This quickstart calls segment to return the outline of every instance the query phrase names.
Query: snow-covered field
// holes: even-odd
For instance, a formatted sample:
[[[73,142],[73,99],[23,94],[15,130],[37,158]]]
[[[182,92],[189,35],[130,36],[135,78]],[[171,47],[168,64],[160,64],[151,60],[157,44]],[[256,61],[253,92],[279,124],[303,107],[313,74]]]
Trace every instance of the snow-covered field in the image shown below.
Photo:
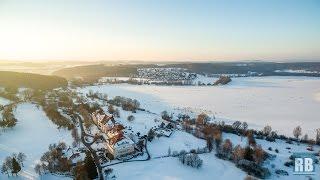
[[[168,151],[170,147],[171,152],[175,151],[179,152],[182,150],[189,151],[193,149],[202,148],[206,147],[206,143],[203,139],[199,139],[188,133],[180,131],[175,131],[169,138],[165,137],[155,138],[152,142],[148,143],[148,149],[150,153],[151,157],[158,157],[168,155]]]
[[[230,162],[221,160],[216,158],[213,153],[207,154],[199,155],[203,161],[203,165],[200,169],[196,169],[186,166],[182,165],[177,158],[169,157],[171,158],[154,159],[154,160],[139,162],[133,162],[121,164],[116,165],[111,167],[114,169],[114,173],[119,180],[129,179],[136,180],[193,180],[197,179],[201,180],[208,179],[243,179],[247,174],[237,168]]]
[[[320,73],[318,71],[314,71],[304,70],[303,69],[299,70],[286,69],[284,70],[276,70],[273,72],[279,72],[294,73],[306,73],[310,74],[315,73]]]
[[[217,120],[233,121],[238,120],[248,122],[251,128],[258,129],[268,124],[282,134],[292,136],[292,129],[301,124],[304,133],[308,133],[313,139],[315,129],[320,127],[318,119],[320,106],[320,78],[295,77],[248,77],[244,78],[234,78],[231,84],[224,86],[173,86],[131,85],[125,84],[92,86],[79,89],[81,93],[86,93],[90,90],[108,94],[109,98],[116,96],[123,96],[139,100],[142,107],[157,114],[138,112],[133,114],[137,119],[130,123],[125,119],[130,113],[120,109],[121,118],[116,119],[121,123],[145,134],[147,129],[157,124],[153,119],[158,119],[160,113],[164,110],[175,113],[184,112],[194,115],[203,111],[215,116]],[[166,158],[155,159],[153,158],[168,155],[168,148],[172,151],[189,150],[204,147],[206,142],[182,131],[175,131],[170,138],[162,137],[156,138],[148,144],[148,149],[151,156],[151,161],[125,163],[112,166],[114,175],[119,179],[215,179],[243,179],[247,175],[230,162],[218,159],[213,153],[199,155],[203,161],[203,168],[195,169],[182,165],[177,158],[170,157]],[[306,176],[299,176],[293,175],[292,167],[287,167],[283,164],[288,161],[291,154],[298,152],[307,152],[307,144],[288,144],[281,140],[270,142],[263,140],[257,140],[264,150],[277,156],[274,160],[269,160],[263,165],[271,171],[271,179],[306,179]],[[240,144],[245,147],[247,140],[236,135],[223,133],[223,139],[231,139],[234,145]],[[290,176],[282,176],[276,175],[275,171],[280,169],[287,171]],[[319,177],[319,170],[312,178]],[[320,147],[316,146],[314,152],[318,152]],[[274,152],[276,148],[280,153]],[[267,150],[271,147],[272,151]]]
[[[135,133],[140,132],[141,135],[146,135],[150,129],[156,126],[161,124],[161,121],[159,121],[159,116],[150,113],[140,112],[134,113],[132,114],[131,112],[125,111],[120,108],[120,112],[121,118],[117,118],[117,121],[121,124],[126,125],[124,126],[128,129],[130,128]],[[135,118],[134,122],[128,122],[127,118],[129,115],[133,115]],[[107,106],[103,107],[104,111],[107,112]],[[154,121],[157,120],[156,122]]]
[[[292,135],[293,128],[299,125],[302,127],[303,133],[308,133],[309,137],[313,137],[315,133],[315,129],[320,127],[319,116],[320,118],[320,78],[300,77],[246,77],[242,78],[234,78],[230,84],[225,86],[206,86],[202,87],[196,86],[172,86],[132,85],[125,84],[109,85],[103,85],[83,88],[79,91],[87,92],[91,89],[98,92],[106,93],[111,97],[119,95],[137,99],[141,102],[142,106],[154,112],[159,113],[164,110],[173,111],[179,109],[197,112],[205,111],[218,117],[233,121],[239,120],[248,122],[250,127],[259,129],[266,125],[270,125],[281,134]]]
[[[50,121],[42,110],[37,108],[35,104],[25,103],[18,105],[14,113],[15,117],[18,119],[18,123],[12,130],[8,130],[1,132],[0,137],[0,161],[1,165],[5,157],[10,155],[14,153],[22,152],[26,154],[27,158],[24,164],[23,171],[18,177],[12,177],[9,179],[40,179],[34,171],[34,167],[37,162],[45,151],[47,151],[49,144],[53,143],[57,143],[62,140],[68,144],[71,144],[72,140],[71,136],[69,132],[65,130],[58,130],[56,126]],[[52,175],[46,175],[41,178],[46,179],[61,179],[61,177],[57,177]],[[7,176],[3,174],[0,174],[0,179],[7,179]]]
[[[0,105],[4,105],[2,106],[9,104],[10,102],[11,101],[4,98],[0,97]]]

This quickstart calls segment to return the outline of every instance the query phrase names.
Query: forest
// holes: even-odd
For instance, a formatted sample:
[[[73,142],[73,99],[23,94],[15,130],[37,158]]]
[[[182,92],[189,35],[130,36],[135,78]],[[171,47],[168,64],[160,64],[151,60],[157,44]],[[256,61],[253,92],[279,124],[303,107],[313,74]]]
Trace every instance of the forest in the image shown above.
[[[68,84],[67,80],[61,77],[44,75],[29,73],[12,72],[8,71],[0,71],[0,85],[1,87],[10,88],[17,88],[21,87],[34,89],[37,90],[48,90],[60,87],[64,87]]]

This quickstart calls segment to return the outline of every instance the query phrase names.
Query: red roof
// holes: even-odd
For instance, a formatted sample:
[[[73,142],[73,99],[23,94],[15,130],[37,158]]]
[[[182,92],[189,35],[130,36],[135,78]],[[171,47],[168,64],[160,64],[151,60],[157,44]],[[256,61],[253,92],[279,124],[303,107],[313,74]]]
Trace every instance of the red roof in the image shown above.
[[[112,129],[114,129],[116,131],[123,131],[121,130],[125,129],[123,125],[119,124],[115,124]]]
[[[114,124],[115,122],[115,121],[112,115],[107,115],[105,114],[103,119],[102,120],[103,125],[104,124],[111,120]]]
[[[123,133],[121,132],[118,133],[118,134],[113,137],[109,139],[109,144],[113,145],[123,139],[124,139]]]

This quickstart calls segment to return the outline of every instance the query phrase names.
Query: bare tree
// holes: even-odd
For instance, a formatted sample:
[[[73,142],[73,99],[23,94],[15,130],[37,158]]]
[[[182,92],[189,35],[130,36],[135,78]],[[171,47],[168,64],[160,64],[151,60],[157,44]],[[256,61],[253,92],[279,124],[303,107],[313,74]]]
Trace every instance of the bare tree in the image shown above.
[[[242,123],[239,121],[235,121],[232,125],[232,126],[237,132],[240,128]]]
[[[264,127],[263,130],[264,135],[269,136],[272,131],[272,130],[271,126],[268,125]]]
[[[320,144],[320,128],[316,129],[316,143],[319,144]]]
[[[241,135],[241,140],[242,142],[242,137],[245,136],[246,132],[247,132],[248,124],[245,122],[243,122],[241,126],[242,128],[243,133],[242,131],[243,135]]]
[[[216,147],[217,150],[220,145],[222,140],[222,133],[220,129],[216,128],[215,128],[213,132],[213,137]]]
[[[9,177],[9,167],[8,167],[6,162],[5,161],[2,165],[1,170],[2,175],[3,174],[7,174]]]
[[[294,128],[293,133],[294,137],[298,139],[300,135],[301,137],[302,133],[302,130],[300,126],[296,126],[298,127]]]
[[[204,113],[202,113],[198,115],[196,120],[196,124],[199,125],[205,125],[209,120],[210,122],[210,117],[206,114]]]
[[[10,175],[8,174],[13,172],[13,160],[12,162],[13,158],[10,156],[9,156],[5,158],[2,165],[1,170],[2,173],[6,173],[8,176]]]
[[[202,133],[203,133],[207,142],[207,147],[210,153],[212,151],[213,147],[213,141],[216,140],[221,141],[221,139],[220,130],[216,127],[212,125],[205,125],[203,129],[202,128]]]
[[[34,168],[35,172],[40,175],[42,174],[42,165],[40,164],[36,164],[36,166]]]
[[[206,137],[206,144],[209,151],[210,153],[212,151],[213,147],[213,138],[211,137]]]
[[[256,140],[255,139],[252,131],[249,131],[247,135],[248,143],[249,146],[255,147],[256,145]]]
[[[26,101],[30,100],[33,95],[33,90],[31,89],[27,89],[22,92],[23,100]]]
[[[221,152],[225,157],[229,158],[231,154],[233,147],[232,143],[230,139],[226,139],[222,145],[222,149],[220,150],[223,152]]]
[[[254,151],[253,157],[256,163],[260,165],[264,160],[265,154],[265,152],[259,144],[258,147],[257,145]]]
[[[245,149],[243,148],[239,145],[237,145],[234,149],[232,155],[232,157],[233,161],[237,163],[238,162],[243,159],[244,159]]]
[[[23,163],[26,159],[26,155],[24,153],[20,152],[19,152],[17,156],[17,160],[19,164],[20,163],[23,167],[24,166]]]
[[[242,126],[243,131],[246,131],[248,127],[248,125],[245,121],[244,123],[243,121]]]

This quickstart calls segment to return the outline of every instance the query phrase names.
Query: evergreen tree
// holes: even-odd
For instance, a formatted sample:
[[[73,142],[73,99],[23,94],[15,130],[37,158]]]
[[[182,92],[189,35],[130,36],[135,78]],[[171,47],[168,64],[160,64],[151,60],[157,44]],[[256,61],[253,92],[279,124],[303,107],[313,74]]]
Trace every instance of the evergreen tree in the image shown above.
[[[88,178],[93,179],[94,179],[98,176],[97,169],[96,165],[89,151],[87,151],[86,154],[86,156],[84,160],[85,164],[85,166],[88,176]]]
[[[211,141],[213,141],[211,137],[208,137],[207,139],[206,137],[207,147],[210,153],[212,151],[213,147],[213,142]]]
[[[104,171],[107,177],[113,172],[113,169],[109,168],[108,168]]]
[[[87,173],[85,165],[79,162],[78,162],[74,169],[73,170],[74,176],[76,180],[88,180],[88,173]]]
[[[153,129],[150,129],[147,136],[148,141],[150,141],[151,142],[154,138],[156,134],[155,133]]]
[[[12,160],[12,174],[16,174],[21,171],[21,166],[20,165],[14,157]]]
[[[253,161],[253,151],[250,146],[248,146],[245,148],[244,155],[244,159],[251,161]]]

